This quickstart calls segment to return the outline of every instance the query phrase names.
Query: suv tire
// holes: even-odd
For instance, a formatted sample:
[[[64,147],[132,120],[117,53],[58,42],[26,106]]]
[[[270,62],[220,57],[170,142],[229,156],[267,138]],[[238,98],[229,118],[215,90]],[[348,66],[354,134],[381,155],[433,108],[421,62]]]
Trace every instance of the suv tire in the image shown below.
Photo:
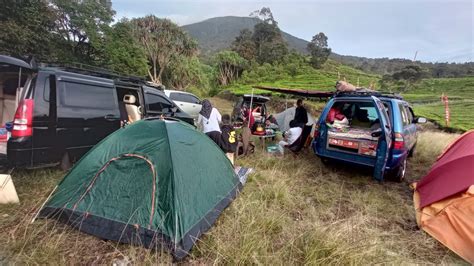
[[[405,158],[399,166],[395,168],[389,173],[388,178],[390,180],[397,182],[401,182],[405,179],[407,167],[407,158]]]

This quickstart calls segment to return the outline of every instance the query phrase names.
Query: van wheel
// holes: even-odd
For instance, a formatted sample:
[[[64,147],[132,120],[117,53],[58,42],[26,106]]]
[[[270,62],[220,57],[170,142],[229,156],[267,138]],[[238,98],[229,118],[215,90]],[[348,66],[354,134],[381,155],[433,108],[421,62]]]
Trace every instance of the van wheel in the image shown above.
[[[401,164],[401,165],[396,168],[390,173],[389,178],[391,180],[397,182],[401,182],[405,179],[407,167],[407,158],[405,158]]]
[[[61,160],[60,165],[61,170],[65,171],[69,170],[72,166],[72,165],[68,152],[65,152]]]

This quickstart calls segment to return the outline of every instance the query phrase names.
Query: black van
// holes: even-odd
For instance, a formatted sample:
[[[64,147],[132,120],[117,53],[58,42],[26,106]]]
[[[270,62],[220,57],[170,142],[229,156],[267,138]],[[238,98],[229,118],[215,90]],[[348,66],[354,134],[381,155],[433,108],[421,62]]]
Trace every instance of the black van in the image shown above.
[[[0,86],[1,96],[9,96],[9,105],[0,104],[1,121],[0,127],[13,120],[13,127],[7,145],[7,156],[10,166],[17,167],[39,167],[61,163],[61,168],[68,168],[72,162],[77,160],[102,139],[122,126],[126,122],[132,122],[143,118],[157,116],[174,117],[193,124],[193,119],[181,110],[161,91],[155,87],[150,86],[142,80],[137,78],[119,76],[111,73],[94,71],[68,67],[33,67],[25,62],[11,57],[0,55]],[[0,103],[6,99],[0,97]]]

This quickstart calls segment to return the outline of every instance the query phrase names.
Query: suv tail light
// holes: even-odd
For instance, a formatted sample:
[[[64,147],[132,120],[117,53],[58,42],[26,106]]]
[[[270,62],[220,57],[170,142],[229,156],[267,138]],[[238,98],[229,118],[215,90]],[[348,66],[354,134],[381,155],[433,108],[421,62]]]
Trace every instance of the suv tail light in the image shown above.
[[[393,149],[397,150],[401,150],[404,148],[405,142],[404,144],[404,139],[403,134],[400,133],[396,133],[394,134]]]
[[[33,99],[25,99],[20,102],[15,114],[13,124],[12,137],[23,137],[32,136],[32,129],[33,111],[34,103]]]

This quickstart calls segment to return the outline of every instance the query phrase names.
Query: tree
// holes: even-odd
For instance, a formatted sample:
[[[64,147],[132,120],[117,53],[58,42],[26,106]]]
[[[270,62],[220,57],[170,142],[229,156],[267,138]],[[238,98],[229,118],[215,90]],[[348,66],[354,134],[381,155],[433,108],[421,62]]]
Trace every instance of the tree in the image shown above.
[[[416,65],[408,65],[399,71],[395,72],[392,76],[394,80],[403,80],[415,82],[419,81],[424,75],[424,70],[423,72],[422,68]]]
[[[327,61],[328,58],[331,53],[331,49],[328,46],[327,40],[328,40],[327,36],[324,33],[320,32],[312,38],[311,42],[307,44],[307,49],[310,53],[311,55],[310,64],[315,68],[321,68],[323,64]]]
[[[18,57],[26,57],[31,55],[35,56],[38,60],[43,60],[49,58],[54,51],[51,49],[53,36],[50,32],[54,26],[55,14],[49,9],[47,1],[43,0],[4,0],[0,9],[0,53]]]
[[[272,63],[281,61],[288,52],[287,45],[283,38],[275,20],[269,8],[264,7],[259,11],[255,11],[254,13],[258,12],[259,17],[262,21],[254,26],[254,30],[253,32],[252,39],[255,44],[256,54],[256,59],[260,64],[265,63]]]
[[[186,91],[191,85],[198,86],[202,89],[209,87],[209,83],[208,78],[204,72],[204,67],[196,56],[190,57],[184,56],[182,55],[175,58],[166,69],[163,74],[163,82],[167,87],[171,87],[180,90]]]
[[[252,33],[253,32],[248,29],[244,29],[240,32],[239,36],[236,37],[231,46],[231,50],[236,52],[243,58],[249,61],[251,61],[255,59],[256,53],[256,49],[254,41],[252,39]]]
[[[148,61],[144,50],[140,45],[132,33],[132,28],[130,22],[127,20],[122,20],[114,25],[108,32],[105,39],[105,48],[106,66],[114,71],[130,75],[142,76],[146,76],[148,72]]]
[[[91,0],[74,1],[66,0],[50,0],[51,5],[50,7],[55,13],[56,20],[55,24],[54,33],[60,37],[58,41],[60,47],[57,47],[64,53],[59,55],[61,61],[77,61],[99,65],[103,64],[104,58],[104,46],[105,48],[104,36],[109,29],[115,13],[105,1]]]
[[[221,51],[214,56],[213,60],[216,67],[218,71],[217,78],[220,85],[227,85],[240,76],[244,68],[245,63],[245,59],[239,56],[240,55],[233,51]]]
[[[179,26],[167,19],[161,19],[152,15],[141,18],[133,19],[132,22],[134,26],[134,34],[138,39],[145,50],[147,57],[152,68],[148,70],[148,75],[152,81],[158,84],[162,84],[162,75],[172,60],[180,56],[191,56],[195,54],[197,50],[197,43],[192,39]]]

